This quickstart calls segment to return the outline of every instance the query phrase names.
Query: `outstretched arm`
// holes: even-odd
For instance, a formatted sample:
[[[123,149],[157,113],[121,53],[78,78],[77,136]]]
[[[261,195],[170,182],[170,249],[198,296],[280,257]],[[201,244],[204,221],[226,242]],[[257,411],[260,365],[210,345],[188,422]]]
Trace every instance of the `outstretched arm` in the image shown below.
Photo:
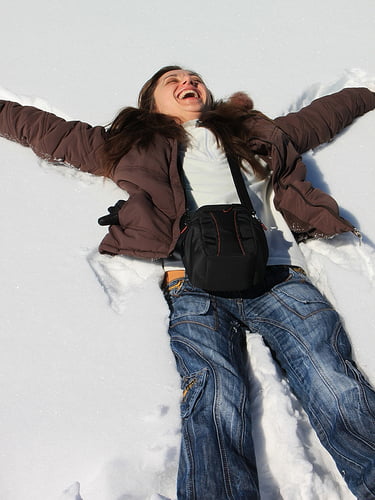
[[[352,123],[354,119],[375,108],[375,93],[365,88],[348,88],[337,93],[320,98],[315,100],[309,105],[297,112],[289,114],[283,117],[275,118],[275,123],[289,136],[297,150],[301,154],[326,142],[328,142],[345,127]]]
[[[102,176],[100,156],[100,151],[105,139],[105,129],[101,127],[94,127],[79,121],[67,121],[54,115],[31,106],[23,106],[17,103],[8,101],[0,101],[0,135],[6,138],[32,148],[37,155],[48,161],[60,162],[72,165],[82,170]]]

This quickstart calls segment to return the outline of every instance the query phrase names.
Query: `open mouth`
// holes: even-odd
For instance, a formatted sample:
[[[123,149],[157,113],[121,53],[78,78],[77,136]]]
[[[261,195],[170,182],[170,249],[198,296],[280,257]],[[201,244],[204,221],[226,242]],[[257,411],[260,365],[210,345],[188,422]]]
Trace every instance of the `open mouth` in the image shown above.
[[[197,91],[190,89],[186,89],[179,93],[177,97],[182,100],[184,99],[195,98],[199,99],[200,97],[200,96]]]

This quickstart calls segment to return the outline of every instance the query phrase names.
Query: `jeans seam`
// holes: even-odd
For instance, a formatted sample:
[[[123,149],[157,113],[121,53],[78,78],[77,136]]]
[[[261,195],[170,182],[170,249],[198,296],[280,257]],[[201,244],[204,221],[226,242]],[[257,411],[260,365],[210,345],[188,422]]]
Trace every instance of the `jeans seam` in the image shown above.
[[[187,368],[184,360],[173,348],[173,341],[171,338],[170,346],[171,344],[171,349],[177,361],[178,358],[181,368],[183,367],[183,371],[184,371],[186,375],[184,376],[188,375],[189,372]]]
[[[369,442],[363,440],[361,436],[356,432],[350,429],[342,413],[341,406],[337,397],[335,393],[330,389],[329,385],[327,385],[331,393],[335,398],[337,402],[337,407],[339,408],[341,417],[346,429],[347,429],[348,433],[354,436],[366,446],[373,450],[375,449]],[[335,333],[332,337],[337,341],[333,345],[332,345],[334,349],[336,354],[341,361],[345,367],[345,372],[347,373],[348,366],[345,359],[344,359],[339,350],[337,344],[338,335],[339,335],[341,328],[340,322],[338,322],[335,329]],[[362,386],[359,382],[357,378],[355,377],[357,381],[357,385],[360,387],[360,391],[362,395],[366,401],[366,405],[370,413],[372,413],[369,409],[368,405],[367,400],[364,396]]]
[[[195,315],[204,317],[209,312],[211,307],[214,313],[212,317],[214,320],[214,325],[212,326],[208,325],[205,323],[195,320],[185,319],[181,319],[185,317],[191,316],[191,313],[174,320],[171,318],[169,328],[172,329],[177,326],[183,324],[194,324],[208,329],[217,333],[218,329],[219,323],[216,304],[214,299],[211,297],[206,297],[209,302],[207,310],[204,314],[199,314]],[[185,293],[182,290],[178,298],[180,298]],[[173,303],[174,296],[170,296],[169,298],[172,298],[171,302]]]
[[[224,483],[227,495],[231,498],[233,498],[232,490],[231,485],[231,480],[227,457],[225,451],[225,447],[222,447],[223,437],[218,424],[219,420],[218,407],[218,395],[220,392],[218,389],[219,385],[217,377],[216,371],[212,365],[211,368],[213,375],[215,389],[214,394],[213,417],[215,427],[218,440],[218,444],[220,452],[222,467],[223,469]]]
[[[247,398],[247,397],[243,390],[242,394],[240,406],[240,411],[242,428],[239,439],[238,447],[242,455],[244,455],[244,442],[246,423],[244,416],[244,410]]]
[[[270,293],[283,307],[294,314],[301,319],[307,319],[315,315],[325,311],[334,311],[334,309],[328,304],[327,303],[325,307],[320,308],[319,310],[313,311],[307,315],[303,315],[299,314],[296,310],[292,308],[275,293],[271,290]],[[319,302],[323,304],[325,302]]]
[[[220,454],[223,473],[224,480],[224,484],[228,498],[233,499],[233,496],[231,484],[231,478],[224,446],[222,445],[223,439],[218,423],[219,419],[218,410],[218,386],[218,382],[215,368],[209,360],[192,344],[188,342],[184,339],[176,336],[173,340],[177,342],[181,343],[188,347],[196,353],[209,367],[211,372],[214,383],[214,396],[213,413],[213,417]]]
[[[245,390],[241,390],[241,399],[239,404],[239,408],[241,424],[241,431],[239,434],[238,448],[243,456],[244,454],[244,449],[245,429],[246,425],[244,412],[245,404],[246,406],[247,396]],[[235,356],[234,348],[238,335],[241,330],[239,322],[235,320],[232,324],[230,340],[231,351],[231,355],[234,360]]]
[[[183,431],[183,439],[185,443],[185,447],[189,460],[189,464],[191,469],[191,473],[187,480],[186,489],[188,494],[188,498],[194,499],[196,498],[195,493],[195,464],[193,457],[193,454],[191,448],[191,443],[189,434],[185,428]],[[184,425],[188,426],[188,422]]]
[[[216,326],[215,324],[215,328],[208,325],[207,324],[196,321],[186,320],[180,320],[178,321],[172,323],[174,324],[171,324],[171,328],[183,324],[194,324],[205,327],[206,328],[212,331],[216,332],[217,330]]]
[[[372,389],[368,384],[366,380],[365,380],[361,377],[360,376],[356,367],[351,364],[349,360],[345,360],[344,362],[347,369],[359,384],[361,395],[364,403],[369,413],[374,419],[375,421],[375,415],[370,406],[367,397],[367,395],[362,385],[366,385],[371,391]],[[374,447],[371,448],[374,449]]]
[[[326,378],[309,354],[309,350],[305,344],[295,335],[293,331],[274,321],[268,320],[261,318],[257,318],[256,322],[271,324],[289,332],[292,335],[299,345],[303,346],[305,352],[311,363],[315,368],[321,380],[335,401],[336,401],[337,409],[344,427],[349,434],[360,441],[366,446],[372,448],[369,443],[363,440],[360,435],[359,435],[349,427],[342,412],[341,406],[335,392],[332,389]],[[361,470],[364,468],[360,464],[344,455],[333,445],[326,432],[324,430],[325,439],[330,448],[335,450],[336,454],[346,461],[356,466]],[[288,361],[290,371],[294,373],[298,381],[299,385],[303,386],[303,379]],[[320,428],[325,429],[325,428],[320,422],[319,418],[310,403],[309,405],[310,411],[315,417],[315,421],[319,423]]]
[[[360,373],[353,362],[343,356],[340,351],[338,344],[339,344],[339,334],[342,332],[340,327],[336,329],[336,333],[333,338],[332,346],[341,361],[344,370],[347,375],[353,377],[357,382],[359,387],[363,402],[367,409],[370,415],[375,419],[375,415],[370,406],[367,396],[366,392],[363,386],[365,385],[369,390],[373,390],[369,383],[367,381]],[[348,354],[351,358],[351,349],[349,346],[350,350]]]

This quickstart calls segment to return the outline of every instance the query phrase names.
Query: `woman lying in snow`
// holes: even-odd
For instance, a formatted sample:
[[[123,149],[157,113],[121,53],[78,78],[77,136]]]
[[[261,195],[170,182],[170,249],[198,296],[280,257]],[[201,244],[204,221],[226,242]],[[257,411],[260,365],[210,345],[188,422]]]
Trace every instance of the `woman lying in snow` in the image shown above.
[[[130,195],[128,201],[116,203],[100,222],[111,226],[99,248],[102,253],[129,255],[147,259],[160,259],[165,271],[163,289],[170,308],[170,338],[182,382],[182,440],[177,490],[179,499],[259,499],[258,479],[251,432],[248,359],[245,339],[247,330],[261,334],[287,376],[290,385],[302,404],[322,443],[331,454],[352,492],[360,499],[375,499],[374,432],[375,393],[352,361],[350,344],[337,313],[306,276],[304,259],[297,243],[310,238],[326,238],[345,232],[358,233],[350,222],[340,217],[336,201],[306,181],[301,154],[331,139],[356,118],[375,108],[375,94],[364,88],[349,89],[318,99],[298,112],[272,120],[255,110],[250,99],[243,93],[234,94],[228,101],[216,101],[198,74],[176,66],[168,66],[158,71],[141,89],[138,108],[124,108],[108,130],[79,122],[68,122],[49,113],[12,102],[0,101],[0,135],[31,147],[43,159],[70,164],[84,171],[111,178]],[[222,289],[198,286],[181,253],[181,223],[186,212],[208,205],[238,205],[239,200],[227,159],[239,161],[246,188],[258,217],[263,224],[267,247],[263,254],[268,255],[265,268],[259,267],[256,279],[249,274],[247,287],[234,283],[235,275],[226,266]]]

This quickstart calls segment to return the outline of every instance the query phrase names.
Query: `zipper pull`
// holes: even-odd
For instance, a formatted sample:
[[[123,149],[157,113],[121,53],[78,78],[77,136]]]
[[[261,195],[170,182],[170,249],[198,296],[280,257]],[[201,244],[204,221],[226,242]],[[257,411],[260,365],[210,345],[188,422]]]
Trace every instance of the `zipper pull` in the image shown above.
[[[256,219],[260,224],[265,232],[266,231],[268,230],[268,229],[264,223],[260,220],[255,211],[252,211],[251,213],[252,217]]]

